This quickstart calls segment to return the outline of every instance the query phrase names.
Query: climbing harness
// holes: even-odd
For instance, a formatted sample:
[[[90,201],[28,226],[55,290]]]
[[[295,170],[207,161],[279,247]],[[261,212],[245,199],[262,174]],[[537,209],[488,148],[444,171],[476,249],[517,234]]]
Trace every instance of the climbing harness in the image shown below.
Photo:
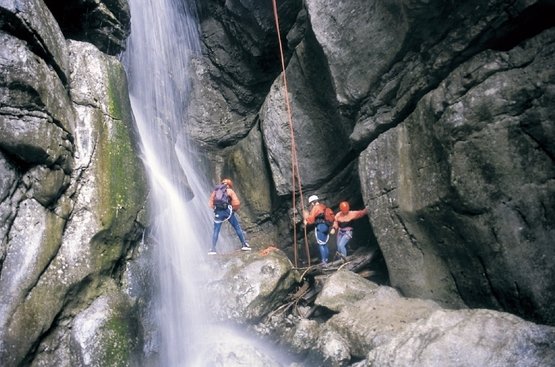
[[[218,214],[215,215],[214,222],[217,223],[221,223],[226,221],[229,220],[233,213],[233,210],[231,205],[228,205],[227,210],[229,210],[229,214],[226,218],[222,219],[218,218]],[[215,211],[222,212],[222,210],[218,210],[218,209]],[[219,219],[216,219],[217,218]]]
[[[296,147],[293,125],[291,108],[289,99],[284,55],[280,31],[278,12],[276,0],[272,0],[274,16],[278,41],[284,88],[284,96],[288,119],[291,140],[292,176],[292,199],[293,221],[294,262],[296,267],[298,267],[296,217],[296,183],[298,185],[301,207],[301,212],[304,212],[304,200],[302,190],[302,185],[297,158]],[[304,238],[306,255],[308,262],[308,266],[310,266],[310,252],[308,243],[306,226],[303,226],[304,230]]]

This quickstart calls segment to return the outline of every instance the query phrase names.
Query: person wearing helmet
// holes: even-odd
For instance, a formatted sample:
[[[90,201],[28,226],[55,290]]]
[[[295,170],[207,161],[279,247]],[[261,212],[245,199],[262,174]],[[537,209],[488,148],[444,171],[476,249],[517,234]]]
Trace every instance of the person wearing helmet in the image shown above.
[[[224,178],[211,194],[209,199],[208,206],[214,210],[214,224],[211,248],[208,254],[212,255],[216,254],[216,245],[222,225],[225,221],[228,221],[234,229],[242,245],[241,250],[246,251],[250,251],[251,249],[245,238],[245,236],[235,213],[240,208],[240,201],[233,189],[233,184],[232,180],[228,178]]]
[[[307,225],[315,225],[315,235],[319,250],[322,263],[324,265],[328,264],[329,250],[327,245],[329,238],[331,223],[326,221],[325,214],[327,209],[326,205],[320,202],[317,195],[311,195],[308,200],[310,211],[304,211],[303,214],[305,227]]]
[[[337,232],[337,250],[342,257],[347,257],[347,245],[351,238],[352,238],[353,232],[352,222],[355,220],[367,215],[367,208],[360,210],[350,210],[350,204],[346,201],[342,201],[339,206],[340,211],[335,215],[335,220],[333,225],[333,229]]]

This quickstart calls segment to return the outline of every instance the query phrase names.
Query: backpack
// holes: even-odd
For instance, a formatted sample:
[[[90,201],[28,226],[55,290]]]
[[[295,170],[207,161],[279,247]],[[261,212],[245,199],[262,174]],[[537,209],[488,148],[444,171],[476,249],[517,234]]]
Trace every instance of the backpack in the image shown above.
[[[323,212],[321,212],[317,215],[316,216],[316,223],[324,223],[330,226],[334,223],[335,219],[335,217],[334,213],[332,209],[328,207],[324,207]],[[323,204],[320,205],[324,206]]]
[[[335,216],[333,211],[331,208],[327,207],[326,208],[324,212],[324,220],[330,225],[332,225],[333,224],[335,220]]]
[[[215,187],[214,192],[214,204],[217,208],[224,209],[222,208],[227,208],[229,204],[229,196],[228,198],[227,188],[228,188],[226,184],[220,184]]]

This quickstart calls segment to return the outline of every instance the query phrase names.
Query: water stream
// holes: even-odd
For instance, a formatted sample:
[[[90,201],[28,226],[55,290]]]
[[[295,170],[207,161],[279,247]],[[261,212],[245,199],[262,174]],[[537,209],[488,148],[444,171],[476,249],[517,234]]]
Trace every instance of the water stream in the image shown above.
[[[189,91],[187,72],[191,58],[199,53],[199,38],[194,7],[184,4],[188,0],[130,0],[131,20],[131,35],[123,59],[128,74],[130,95],[150,187],[149,203],[152,228],[148,236],[154,247],[155,259],[153,265],[159,281],[156,310],[159,323],[159,362],[161,366],[176,367],[180,366],[193,367],[206,365],[204,361],[216,344],[220,347],[223,340],[230,345],[234,343],[244,343],[244,338],[232,330],[215,327],[206,313],[206,301],[196,279],[207,279],[205,260],[212,229],[212,220],[210,211],[207,207],[208,196],[212,187],[198,166],[188,161],[187,154],[191,149],[187,144],[183,118]],[[184,187],[185,176],[195,196],[192,201]],[[226,238],[224,234],[218,243],[224,247]]]

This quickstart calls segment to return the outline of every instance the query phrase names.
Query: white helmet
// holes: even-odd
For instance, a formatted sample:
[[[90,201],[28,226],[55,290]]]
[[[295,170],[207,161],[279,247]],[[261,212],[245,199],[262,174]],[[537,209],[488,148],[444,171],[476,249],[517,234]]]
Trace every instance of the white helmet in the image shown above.
[[[308,202],[309,204],[315,201],[318,201],[319,199],[317,195],[312,195],[308,198]]]

